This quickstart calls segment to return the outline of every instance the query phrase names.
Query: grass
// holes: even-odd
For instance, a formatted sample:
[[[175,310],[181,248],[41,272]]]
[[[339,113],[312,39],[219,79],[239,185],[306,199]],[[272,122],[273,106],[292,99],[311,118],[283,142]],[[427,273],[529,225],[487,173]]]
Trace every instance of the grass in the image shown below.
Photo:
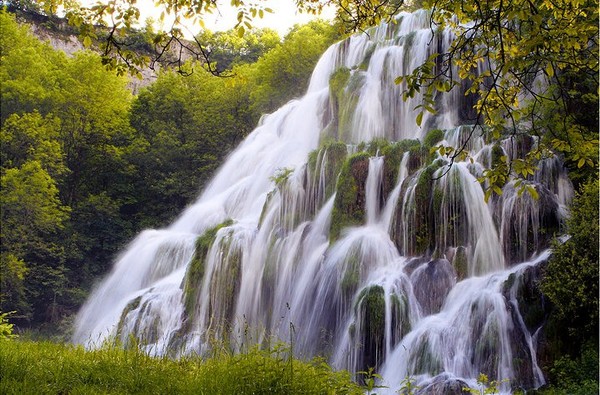
[[[207,359],[192,357],[176,360],[150,357],[138,350],[125,350],[115,347],[107,347],[99,350],[89,351],[80,346],[42,342],[5,340],[0,342],[0,393],[5,394],[210,394],[362,394],[362,389],[352,381],[349,372],[336,372],[320,359],[307,362],[287,358],[288,349],[282,347],[266,350],[253,349],[243,354],[234,355],[223,351]]]

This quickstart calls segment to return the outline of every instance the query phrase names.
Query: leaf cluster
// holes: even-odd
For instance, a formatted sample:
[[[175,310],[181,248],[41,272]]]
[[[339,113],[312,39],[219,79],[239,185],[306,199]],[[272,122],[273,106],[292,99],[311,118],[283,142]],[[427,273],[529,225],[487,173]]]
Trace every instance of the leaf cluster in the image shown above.
[[[448,0],[431,0],[424,4],[431,9],[432,38],[442,30],[450,30],[454,38],[446,53],[433,53],[427,61],[407,75],[399,77],[395,82],[403,84],[405,100],[421,92],[422,102],[416,121],[420,126],[424,111],[435,113],[435,99],[437,95],[466,86],[466,95],[474,99],[474,116],[470,122],[481,127],[493,142],[508,138],[517,140],[521,134],[536,135],[538,142],[525,157],[507,159],[484,175],[487,191],[499,193],[511,175],[526,180],[536,166],[536,162],[550,150],[563,154],[576,170],[586,166],[589,174],[597,165],[597,150],[598,96],[596,90],[598,83],[598,7],[592,1],[545,1],[503,0],[467,3]],[[464,147],[448,153],[453,162],[461,155]]]

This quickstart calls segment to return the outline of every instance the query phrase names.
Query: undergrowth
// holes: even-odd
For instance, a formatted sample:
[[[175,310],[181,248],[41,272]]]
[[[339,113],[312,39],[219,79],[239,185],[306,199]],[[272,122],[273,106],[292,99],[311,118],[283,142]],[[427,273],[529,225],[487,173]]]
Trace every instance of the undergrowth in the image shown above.
[[[45,342],[15,341],[0,341],[0,393],[5,394],[194,394],[362,394],[361,388],[351,380],[350,374],[344,371],[336,372],[320,359],[306,362],[288,358],[288,350],[284,347],[276,347],[269,350],[252,349],[245,353],[235,355],[225,352],[203,359],[196,357],[188,357],[177,360],[151,357],[137,350],[126,350],[116,347],[106,347],[100,350],[86,351],[83,347]]]

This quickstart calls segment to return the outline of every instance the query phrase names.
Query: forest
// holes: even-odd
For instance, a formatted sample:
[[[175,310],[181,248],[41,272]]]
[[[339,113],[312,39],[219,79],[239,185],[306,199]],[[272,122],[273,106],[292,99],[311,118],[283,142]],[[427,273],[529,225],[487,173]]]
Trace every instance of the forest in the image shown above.
[[[318,57],[337,37],[334,28],[320,21],[295,28],[282,41],[275,31],[258,30],[239,37],[235,32],[210,34],[216,64],[229,72],[230,76],[218,78],[200,68],[188,77],[166,70],[146,89],[134,97],[127,88],[127,77],[119,77],[102,66],[99,55],[87,50],[71,58],[35,38],[26,25],[17,24],[14,14],[2,10],[2,241],[2,311],[18,311],[10,318],[20,327],[46,327],[52,332],[77,311],[95,281],[107,271],[116,253],[141,229],[166,225],[192,201],[225,157],[256,125],[261,115],[272,111],[289,100],[302,94]]]
[[[1,244],[0,255],[0,340],[15,343],[1,352],[2,366],[18,366],[38,345],[26,341],[71,342],[76,314],[133,239],[145,229],[165,228],[193,203],[234,150],[268,114],[306,93],[313,70],[328,46],[406,9],[391,1],[361,17],[363,2],[341,2],[336,24],[320,20],[295,26],[282,38],[274,30],[253,28],[249,23],[224,32],[205,31],[195,38],[209,51],[210,63],[190,60],[160,69],[155,80],[133,93],[128,82],[144,67],[159,34],[151,24],[129,33],[138,60],[122,65],[127,54],[87,49],[70,56],[37,38],[26,21],[32,5],[24,1],[0,11],[0,105]],[[480,176],[486,201],[498,202],[514,175],[519,194],[544,201],[532,177],[540,159],[552,153],[564,160],[575,194],[560,233],[545,235],[553,250],[540,279],[522,298],[536,308],[541,299],[545,346],[538,358],[548,384],[536,393],[590,393],[598,389],[598,152],[598,83],[597,10],[587,2],[570,2],[562,11],[536,0],[542,22],[534,19],[514,36],[502,36],[502,29],[485,25],[493,17],[481,14],[481,42],[456,42],[447,57],[437,55],[394,82],[405,86],[403,100],[421,97],[414,122],[420,126],[435,115],[440,95],[456,87],[449,63],[457,65],[463,86],[493,86],[476,92],[474,124],[483,124],[492,142],[520,135],[522,121],[530,123],[526,134],[540,138],[523,157],[497,161]],[[231,384],[231,393],[251,393],[258,379],[278,371],[277,386],[264,388],[264,392],[324,393],[328,385],[336,394],[375,390],[378,376],[366,365],[355,385],[343,372],[334,372],[324,361],[308,363],[287,359],[288,345],[284,349],[248,350],[240,356],[215,353],[202,372],[187,378],[200,388],[226,388],[207,381],[214,374]],[[108,348],[104,357],[112,364],[134,359],[145,369],[136,382],[108,392],[145,392],[167,369],[174,378],[196,361],[164,359],[165,366],[140,352]],[[435,130],[422,145],[407,142],[400,151],[420,154],[420,166],[438,151],[452,163],[470,159],[464,144],[462,148],[439,145]],[[531,91],[533,105],[519,106],[517,91],[536,66],[551,80],[553,99]],[[441,17],[435,23],[461,29],[441,19],[447,12],[469,20],[475,11],[450,0],[433,2]],[[354,165],[370,157],[359,149],[357,156],[342,158],[337,199],[345,199],[339,184],[357,177]],[[340,209],[336,200],[333,216],[331,243],[340,236],[342,227],[356,224],[353,212]],[[330,92],[341,107],[348,98],[342,93],[351,70],[343,69],[330,77]],[[49,353],[62,352],[73,370],[91,363],[76,349],[51,352],[53,345],[39,342],[39,349]],[[540,41],[561,38],[577,58],[566,61],[561,47],[538,48]],[[235,386],[236,374],[243,376],[258,363],[263,367],[243,390]],[[485,76],[474,66],[478,57],[493,57],[498,67]],[[566,10],[578,14],[579,30],[562,31]],[[270,178],[282,192],[292,170],[285,168]],[[73,27],[82,40],[93,37],[95,46],[107,45],[81,25]],[[495,393],[500,383],[481,376],[481,392]],[[320,1],[298,1],[305,11],[318,12]],[[19,381],[16,369],[1,387],[7,391]],[[65,375],[66,387],[56,386],[53,392],[78,391]],[[395,148],[374,140],[386,155]],[[514,0],[508,15],[515,19],[518,5]],[[498,51],[479,52],[480,47],[502,46]],[[431,245],[423,250],[430,258],[437,253]],[[408,379],[402,393],[415,393]],[[241,369],[226,374],[228,363]],[[292,382],[295,370],[305,381]],[[358,297],[372,298],[370,287]],[[181,386],[163,390],[185,392]],[[335,143],[327,140],[327,149],[335,149]],[[36,393],[35,388],[24,386],[20,389]],[[45,26],[52,31],[52,17]],[[95,391],[109,391],[101,384]],[[507,69],[511,79],[503,79]]]

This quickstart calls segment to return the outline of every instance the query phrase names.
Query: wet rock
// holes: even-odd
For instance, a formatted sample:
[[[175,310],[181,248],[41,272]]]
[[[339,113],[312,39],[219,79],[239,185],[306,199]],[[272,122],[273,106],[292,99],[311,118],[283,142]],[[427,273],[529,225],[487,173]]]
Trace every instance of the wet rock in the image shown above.
[[[353,329],[355,338],[358,343],[362,345],[362,350],[359,357],[361,370],[365,370],[371,367],[377,369],[382,362],[384,354],[385,314],[385,302],[384,291],[381,286],[371,286],[362,290],[357,299],[355,309],[356,321]]]
[[[555,234],[559,232],[560,222],[559,206],[555,195],[542,185],[536,184],[536,190],[539,196],[537,199],[525,192],[519,196],[518,191],[511,187],[507,187],[499,200],[495,210],[496,222],[500,224],[500,231],[504,253],[508,263],[513,264],[525,261],[535,253],[540,252],[548,248]]]
[[[468,392],[469,387],[466,382],[446,374],[440,374],[432,379],[429,383],[418,389],[415,393],[415,395],[463,395]],[[402,390],[399,394],[403,394]]]
[[[460,246],[455,249],[452,259],[452,265],[457,275],[457,281],[460,281],[464,279],[468,276],[468,257],[466,247]]]
[[[411,278],[413,285],[414,293],[420,305],[424,315],[434,314],[439,312],[448,294],[456,282],[456,272],[448,260],[444,259],[435,259],[419,267],[412,273]]]

